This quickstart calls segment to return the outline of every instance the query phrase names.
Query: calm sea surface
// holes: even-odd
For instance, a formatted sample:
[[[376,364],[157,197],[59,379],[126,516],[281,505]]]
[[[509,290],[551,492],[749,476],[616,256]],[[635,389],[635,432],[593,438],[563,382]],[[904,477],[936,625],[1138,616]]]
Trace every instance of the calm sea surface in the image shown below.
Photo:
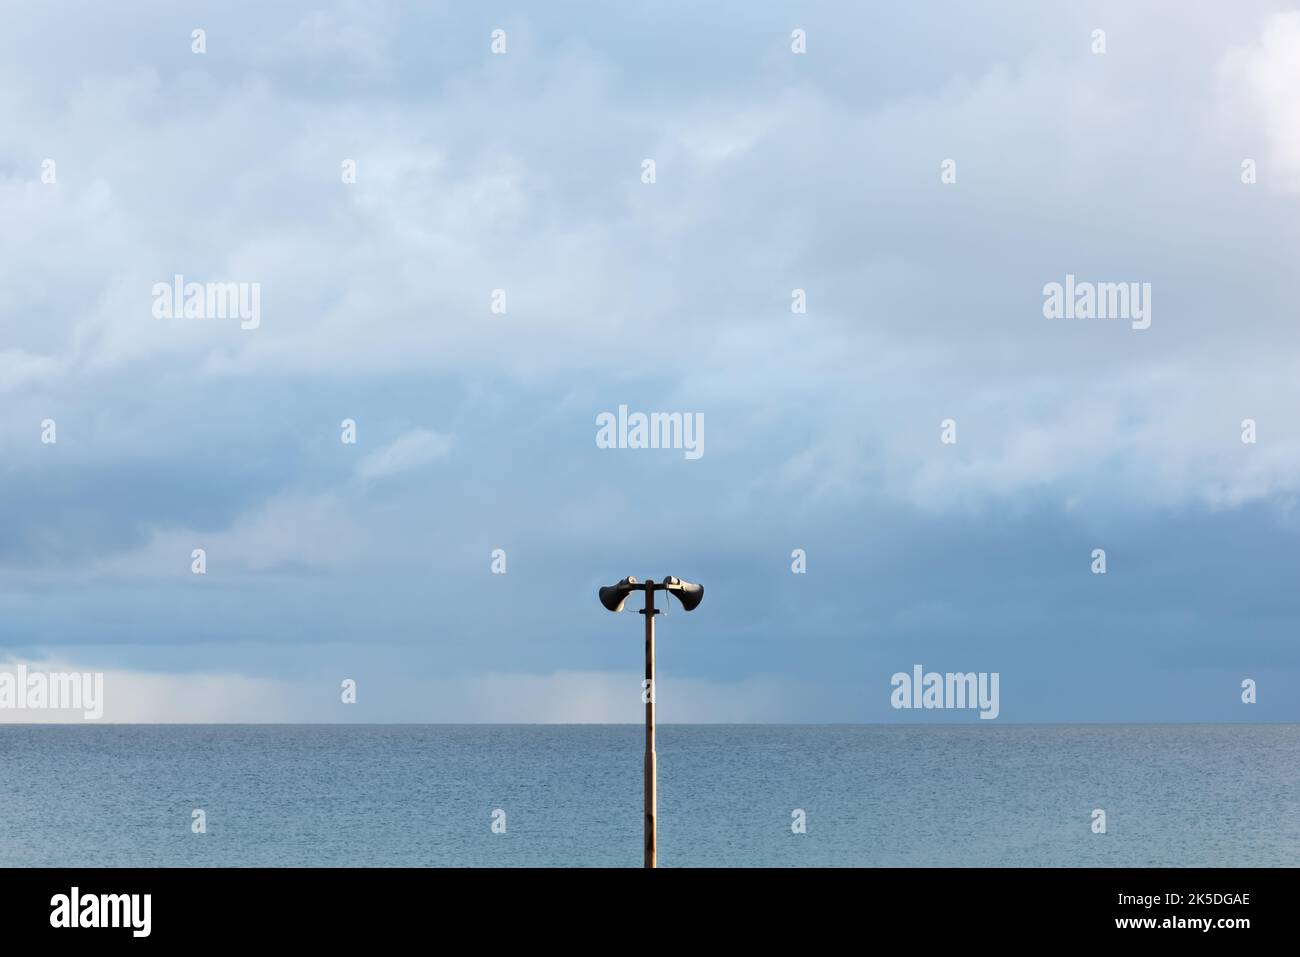
[[[641,865],[642,731],[639,726],[0,726],[0,865],[47,866],[383,866]],[[659,730],[660,866],[1300,865],[1300,726],[663,726]],[[1091,833],[1092,809],[1106,809],[1107,834]],[[207,813],[207,834],[191,833],[191,811]],[[792,809],[806,812],[806,834],[791,833]],[[505,810],[506,833],[492,834],[492,813]]]

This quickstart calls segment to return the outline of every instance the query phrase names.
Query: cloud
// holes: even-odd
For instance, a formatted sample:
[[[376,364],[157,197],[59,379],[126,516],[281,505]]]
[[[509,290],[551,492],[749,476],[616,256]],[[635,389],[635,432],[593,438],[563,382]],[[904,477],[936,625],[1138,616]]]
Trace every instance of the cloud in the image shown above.
[[[1277,13],[1265,22],[1256,42],[1230,51],[1221,65],[1229,80],[1243,85],[1246,107],[1258,123],[1270,150],[1269,157],[1287,190],[1300,194],[1300,12]],[[1264,170],[1261,175],[1261,182],[1267,182],[1270,171]]]
[[[255,677],[237,673],[175,673],[112,669],[103,671],[103,716],[93,723],[300,723],[337,722],[454,723],[638,723],[644,719],[637,674],[560,671],[547,674],[487,673],[457,679],[357,678],[357,702],[342,704],[342,678],[322,676],[314,680]],[[675,723],[782,721],[797,715],[797,699],[790,684],[770,676],[727,683],[664,675],[660,679],[659,721]],[[0,723],[88,723],[79,712],[0,709]],[[32,672],[94,673],[97,669],[60,660],[10,660],[0,664],[0,672],[14,673],[20,664]]]
[[[45,356],[32,355],[20,349],[0,349],[0,391],[14,392],[55,378],[63,371],[64,363],[60,360]]]
[[[363,674],[361,715],[610,717],[636,709],[636,684],[594,620],[589,584],[640,569],[706,577],[723,626],[709,643],[668,656],[694,678],[663,685],[663,704],[702,717],[856,714],[854,657],[867,621],[923,638],[967,622],[973,669],[1008,647],[1008,611],[1028,630],[1053,620],[1141,648],[1148,618],[1211,630],[1261,609],[1239,652],[1264,649],[1295,615],[1282,596],[1300,480],[1300,350],[1295,197],[1273,187],[1300,183],[1295,87],[1297,21],[1270,2],[1198,6],[1183,18],[1118,4],[1107,13],[1039,4],[1003,16],[955,7],[935,16],[900,7],[808,9],[809,55],[788,54],[788,27],[682,3],[651,14],[616,5],[574,19],[536,10],[506,21],[511,53],[492,57],[483,20],[471,10],[325,1],[313,13],[237,0],[210,11],[207,55],[189,53],[190,15],[178,7],[140,25],[101,4],[20,6],[0,36],[0,206],[10,213],[0,234],[0,604],[6,644],[33,657],[94,645],[139,669],[209,672],[214,687],[336,721],[332,675],[296,687],[298,662],[328,656],[350,674],[354,651],[388,647],[383,666],[412,680]],[[703,461],[595,449],[592,416],[621,405],[705,413],[710,443]],[[1045,320],[1040,290],[1067,275],[1154,284],[1153,327]],[[261,283],[261,326],[153,319],[150,288],[172,276]],[[1159,573],[1160,586],[1102,606],[1071,575],[1099,539],[1116,557],[1109,596]],[[719,681],[735,663],[846,687],[808,705],[793,684]],[[1214,554],[1233,587],[1188,589]],[[854,595],[834,576],[870,564],[873,587]],[[557,607],[556,635],[532,641],[537,609]],[[908,616],[941,589],[952,619]],[[1240,184],[1240,158],[1264,153],[1257,189]],[[362,423],[361,444],[341,446],[336,425],[346,415]],[[797,544],[817,571],[790,577],[786,557]],[[208,577],[189,576],[194,547],[208,550]],[[491,576],[488,555],[507,548],[510,574]],[[1110,53],[1092,56],[1088,36],[1105,25]],[[57,419],[59,444],[40,444],[39,422]],[[939,444],[942,419],[957,420],[958,444]],[[808,314],[790,313],[791,289],[807,290]],[[638,179],[644,157],[659,163],[654,187]],[[1240,592],[1230,612],[1195,604]],[[1258,444],[1240,442],[1242,419],[1257,420]],[[57,160],[57,184],[39,182],[44,158]],[[959,181],[942,185],[939,163],[952,157]],[[987,571],[1010,533],[1017,553]],[[357,183],[339,181],[344,158],[357,160]],[[508,312],[489,311],[495,288],[507,291]],[[1194,526],[1195,544],[1160,554]]]
[[[304,715],[310,692],[304,685],[236,674],[169,674],[86,667],[59,660],[11,661],[0,664],[0,671],[14,673],[18,665],[26,665],[28,672],[103,673],[103,715],[89,722],[78,712],[0,708],[0,723],[185,723],[292,722]]]
[[[453,437],[422,429],[417,429],[403,434],[391,443],[366,456],[357,467],[357,476],[366,482],[389,477],[425,466],[447,454],[453,445]]]
[[[368,552],[369,535],[351,508],[334,493],[303,497],[284,497],[267,501],[237,516],[227,528],[162,528],[153,530],[143,546],[105,555],[93,555],[80,569],[71,560],[63,562],[60,577],[78,574],[87,579],[174,579],[191,577],[192,550],[204,549],[207,572],[214,579],[256,578],[274,572],[341,569],[360,561]]]

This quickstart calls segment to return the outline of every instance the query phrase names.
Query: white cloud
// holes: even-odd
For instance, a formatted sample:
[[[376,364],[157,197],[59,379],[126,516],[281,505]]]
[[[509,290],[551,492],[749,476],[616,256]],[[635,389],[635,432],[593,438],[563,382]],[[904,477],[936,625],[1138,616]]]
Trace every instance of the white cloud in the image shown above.
[[[548,674],[486,673],[458,679],[369,678],[362,674],[288,679],[256,677],[235,673],[171,673],[110,669],[103,672],[103,714],[97,723],[344,723],[348,722],[589,723],[638,723],[645,717],[640,700],[640,677],[635,673],[559,671]],[[741,723],[792,721],[797,714],[797,690],[779,678],[763,677],[727,682],[661,675],[657,698],[658,720],[667,723]],[[89,723],[78,713],[0,709],[0,723]],[[96,672],[96,667],[59,660],[10,660],[0,664],[0,671],[14,672],[21,663],[31,672]],[[341,703],[342,677],[353,677],[357,684],[356,704]]]
[[[307,497],[288,497],[273,499],[237,517],[229,527],[222,529],[168,528],[156,529],[142,547],[92,560],[80,573],[89,578],[171,578],[191,576],[191,552],[201,547],[205,552],[208,573],[221,578],[253,575],[278,570],[309,569],[336,569],[364,559],[370,535],[351,509],[334,493]],[[60,577],[67,579],[74,570],[65,566]]]
[[[65,363],[61,360],[45,356],[32,355],[20,349],[0,349],[0,392],[15,391],[54,379],[63,371]]]
[[[698,97],[630,97],[616,65],[574,48],[536,47],[524,75],[461,63],[427,89],[393,91],[384,61],[403,31],[385,11],[346,2],[269,21],[260,54],[307,39],[309,50],[279,73],[204,88],[204,110],[174,111],[161,70],[101,64],[96,80],[64,86],[49,109],[19,97],[0,97],[0,126],[14,130],[27,166],[0,180],[0,205],[14,206],[21,229],[0,234],[0,306],[43,319],[14,326],[15,344],[0,352],[0,388],[20,394],[0,415],[10,434],[30,434],[33,414],[20,400],[58,379],[67,408],[88,371],[114,381],[160,373],[182,379],[461,374],[617,388],[633,341],[639,364],[672,377],[673,401],[729,425],[711,433],[711,457],[757,449],[753,487],[809,490],[820,497],[880,494],[931,506],[965,498],[1005,498],[1043,485],[1086,486],[1100,469],[1129,476],[1154,499],[1237,503],[1292,494],[1300,448],[1274,426],[1250,459],[1207,441],[1206,416],[1240,405],[1238,416],[1279,423],[1293,406],[1300,298],[1288,283],[1249,283],[1245,276],[1271,276],[1292,238],[1254,206],[1233,206],[1234,238],[1196,202],[1211,181],[1240,186],[1218,151],[1226,120],[1183,106],[1213,99],[1216,60],[1260,125],[1276,169],[1300,190],[1300,14],[1187,18],[1173,30],[1135,10],[1122,14],[1122,35],[1145,55],[1092,57],[1085,44],[1021,48],[1016,59],[956,75],[939,66],[917,86],[859,98],[810,74],[775,90],[705,74]],[[1038,288],[1092,258],[1108,279],[1156,279],[1154,327],[1140,334],[1094,325],[1047,325],[1038,312]],[[258,330],[150,318],[148,289],[177,267],[193,278],[262,281],[264,321]],[[366,456],[355,473],[364,483],[394,476],[447,456],[452,438],[419,429]],[[343,48],[353,51],[352,70],[379,75],[369,97],[299,95],[292,82]],[[940,416],[958,418],[963,442],[945,460],[933,439]],[[639,159],[662,146],[660,181],[652,190],[638,183]],[[794,322],[787,297],[795,285],[809,290],[810,314]],[[61,163],[57,187],[34,182],[47,151]],[[938,159],[959,159],[958,186],[939,186]],[[491,289],[507,289],[509,314],[488,313]],[[357,184],[338,182],[342,157],[359,160]],[[40,89],[44,60],[20,64]],[[1273,392],[1249,394],[1249,380],[1275,383]]]
[[[403,434],[391,443],[366,456],[357,466],[357,477],[367,481],[385,478],[422,467],[446,455],[453,445],[453,437],[422,429],[416,429]]]
[[[28,672],[103,673],[103,715],[92,722],[76,712],[0,708],[0,723],[184,723],[293,722],[309,712],[310,688],[301,684],[235,674],[170,674],[114,669],[105,670],[59,660],[24,661],[12,659],[0,665],[0,671],[15,673],[18,665],[26,665]]]
[[[1243,84],[1247,108],[1258,122],[1270,149],[1269,160],[1281,177],[1283,185],[1293,192],[1300,193],[1300,11],[1273,15],[1265,23],[1256,43],[1230,51],[1222,66],[1230,81]],[[1271,171],[1266,169],[1261,172],[1261,181],[1268,182]]]

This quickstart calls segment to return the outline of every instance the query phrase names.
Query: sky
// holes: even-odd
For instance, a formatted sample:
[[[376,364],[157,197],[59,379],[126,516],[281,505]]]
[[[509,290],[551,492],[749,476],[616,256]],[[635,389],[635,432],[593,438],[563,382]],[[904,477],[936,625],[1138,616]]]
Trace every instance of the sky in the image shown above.
[[[898,710],[891,705],[891,675],[913,669],[1000,675],[1000,722],[1299,721],[1300,481],[1300,11],[1274,2],[925,4],[266,3],[226,0],[181,4],[26,3],[7,11],[0,59],[0,667],[104,672],[105,721],[639,721],[643,618],[605,612],[595,590],[627,575],[703,582],[704,603],[659,618],[657,702],[661,722],[981,722],[972,710]],[[620,409],[703,416],[703,451],[598,447],[597,416]],[[185,280],[259,284],[259,322],[156,316],[154,286]],[[1077,281],[1149,284],[1150,320],[1046,317],[1044,287]],[[0,722],[61,716],[0,710]]]

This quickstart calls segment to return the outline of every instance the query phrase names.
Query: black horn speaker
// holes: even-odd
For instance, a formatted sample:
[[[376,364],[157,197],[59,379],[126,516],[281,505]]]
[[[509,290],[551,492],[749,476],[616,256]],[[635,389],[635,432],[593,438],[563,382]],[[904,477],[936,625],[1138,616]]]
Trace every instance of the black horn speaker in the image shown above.
[[[599,600],[606,609],[612,612],[622,611],[625,600],[632,590],[632,586],[638,583],[631,575],[612,586],[604,586],[599,589]]]

